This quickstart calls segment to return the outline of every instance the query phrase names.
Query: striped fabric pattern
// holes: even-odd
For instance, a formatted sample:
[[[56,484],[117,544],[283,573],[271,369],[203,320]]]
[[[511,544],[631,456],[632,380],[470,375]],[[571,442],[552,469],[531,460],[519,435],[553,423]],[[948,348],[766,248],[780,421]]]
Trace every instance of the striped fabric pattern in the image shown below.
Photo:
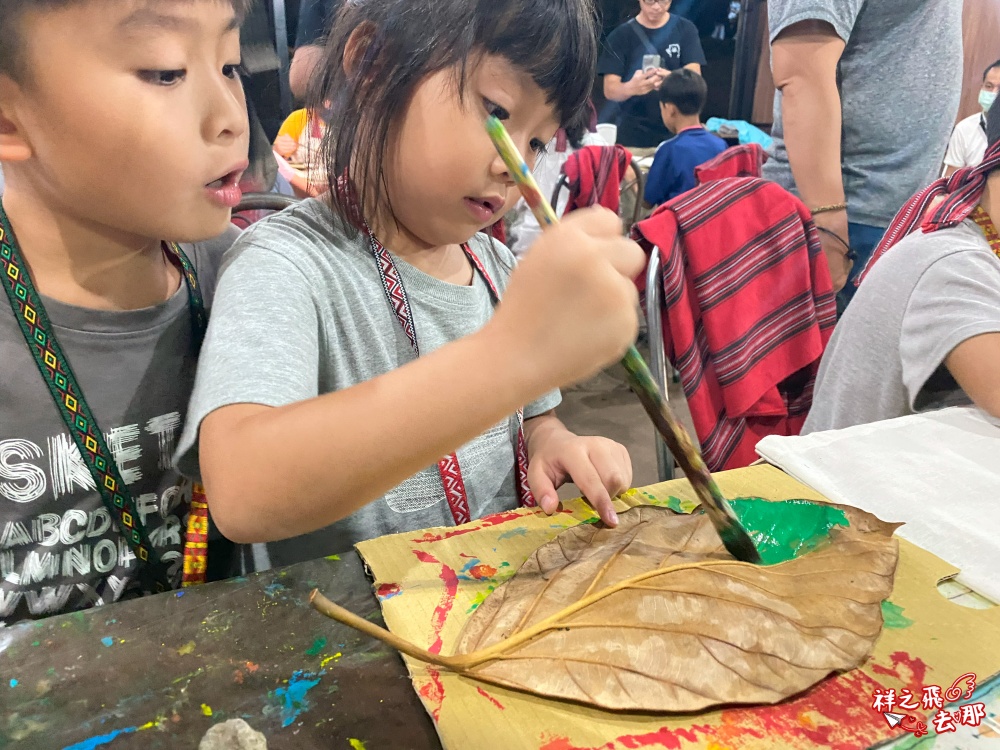
[[[774,183],[751,177],[737,177],[706,182],[663,206],[634,230],[633,235],[647,251],[661,253],[664,303],[662,315],[666,352],[680,376],[706,462],[713,472],[747,465],[756,459],[756,441],[769,434],[797,434],[811,405],[813,387],[820,359],[836,322],[834,297],[829,272],[809,212],[800,201]]]

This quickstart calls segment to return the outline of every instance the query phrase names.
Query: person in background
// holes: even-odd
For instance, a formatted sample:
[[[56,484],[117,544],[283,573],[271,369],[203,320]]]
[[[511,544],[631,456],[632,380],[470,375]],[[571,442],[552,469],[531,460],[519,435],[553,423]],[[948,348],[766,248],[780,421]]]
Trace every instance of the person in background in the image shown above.
[[[656,92],[672,71],[684,68],[700,73],[705,60],[697,29],[691,21],[669,12],[671,0],[639,0],[639,14],[610,33],[598,63],[598,75],[603,76],[603,93],[610,102],[617,102],[617,142],[630,147],[652,148],[670,136],[661,119]]]
[[[848,304],[856,288],[853,282],[902,203],[939,174],[941,158],[957,115],[962,77],[962,0],[771,0],[767,5],[773,72],[776,88],[772,157],[764,167],[763,176],[796,191],[815,216],[841,310]]]
[[[1000,59],[984,71],[978,99],[981,111],[962,120],[954,128],[944,160],[944,176],[949,176],[962,167],[975,166],[981,162],[987,147],[986,122],[986,114],[996,99],[1000,86]]]
[[[862,277],[855,300],[839,322],[822,359],[811,410],[802,433],[848,427],[972,401],[991,416],[1000,417],[1000,239],[996,224],[1000,221],[1000,104],[994,103],[988,115],[988,149],[981,165],[940,180],[904,205]]]
[[[298,21],[296,41],[296,47],[290,64],[289,77],[289,85],[294,96],[300,100],[305,100],[309,84],[316,67],[322,59],[324,41],[332,19],[344,0],[303,0]]]
[[[661,144],[657,150],[647,178],[644,194],[645,201],[652,205],[660,204],[696,186],[695,168],[718,155],[728,147],[724,140],[705,129],[699,118],[707,97],[707,85],[699,73],[684,69],[671,74],[663,83],[659,91],[660,109],[663,123],[675,136]]]
[[[532,172],[543,196],[548,201],[561,177],[563,166],[572,153],[586,146],[608,146],[607,142],[598,133],[590,132],[585,126],[570,126],[559,131],[556,136],[546,145],[545,150],[538,158]],[[508,214],[508,237],[510,249],[517,258],[521,258],[543,231],[533,213],[522,198],[515,205]],[[569,197],[569,190],[563,190],[560,194],[558,204],[554,206],[557,216],[563,216]]]

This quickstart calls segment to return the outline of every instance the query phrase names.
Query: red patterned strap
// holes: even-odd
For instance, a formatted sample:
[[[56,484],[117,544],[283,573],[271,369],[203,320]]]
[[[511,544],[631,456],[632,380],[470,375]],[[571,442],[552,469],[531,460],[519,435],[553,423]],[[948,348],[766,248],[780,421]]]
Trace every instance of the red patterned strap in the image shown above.
[[[413,317],[406,292],[391,253],[368,231],[369,242],[380,276],[385,296],[401,328],[410,342],[416,356],[420,355]],[[456,525],[472,521],[467,491],[457,455],[453,453],[442,458],[437,464],[447,502]],[[515,451],[517,470],[517,486],[521,507],[535,507],[536,503],[528,484],[528,464],[526,444],[523,427],[523,409],[517,409],[518,430]],[[468,245],[462,245],[462,249],[488,287],[494,306],[500,302],[498,290],[482,262]]]
[[[193,488],[184,549],[182,587],[188,587],[206,582],[207,574],[207,552],[209,524],[207,499],[202,485],[196,483]]]

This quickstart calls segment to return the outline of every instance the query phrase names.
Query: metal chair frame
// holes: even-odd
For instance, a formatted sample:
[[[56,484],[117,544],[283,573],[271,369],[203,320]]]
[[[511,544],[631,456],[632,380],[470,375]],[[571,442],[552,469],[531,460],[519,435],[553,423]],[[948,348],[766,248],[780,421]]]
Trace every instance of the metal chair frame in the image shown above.
[[[645,177],[636,160],[633,156],[629,164],[636,177],[630,180],[621,182],[619,190],[619,197],[635,187],[637,191],[635,206],[630,219],[624,227],[626,235],[638,221],[642,210]],[[568,187],[568,179],[564,173],[559,177],[553,190],[550,203],[554,210],[558,205],[558,200],[561,190]]]
[[[653,377],[665,399],[669,400],[668,381],[668,366],[663,339],[663,330],[661,314],[663,293],[662,284],[662,270],[660,252],[655,246],[650,254],[646,272],[645,297],[645,315],[647,323],[647,335],[650,353],[650,365]],[[675,462],[661,436],[657,433],[655,437],[655,447],[658,475],[660,482],[673,479],[675,472]]]

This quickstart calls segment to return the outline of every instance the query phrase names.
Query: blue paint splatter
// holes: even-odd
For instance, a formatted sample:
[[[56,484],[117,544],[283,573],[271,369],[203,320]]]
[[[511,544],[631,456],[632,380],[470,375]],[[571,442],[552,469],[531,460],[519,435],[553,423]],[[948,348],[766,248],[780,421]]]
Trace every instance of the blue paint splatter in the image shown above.
[[[101,640],[102,644],[106,647],[111,647],[114,642],[114,638],[105,636]]]
[[[183,590],[180,590],[176,592],[176,597],[178,598],[183,597],[185,593]]]
[[[273,599],[280,593],[286,590],[286,587],[282,584],[278,582],[273,582],[264,587],[264,592],[268,597]]]
[[[11,688],[15,688],[19,683],[17,679],[10,679],[9,683],[10,687]]]
[[[325,671],[318,674],[305,672],[297,669],[293,674],[286,687],[279,688],[274,691],[275,696],[282,700],[282,727],[289,727],[302,712],[310,708],[311,704],[307,697],[307,693],[318,684]]]
[[[69,746],[64,747],[63,750],[92,750],[97,747],[111,743],[115,739],[120,735],[134,733],[138,731],[138,727],[130,727],[123,729],[114,731],[107,734],[90,738]]]
[[[474,567],[480,564],[481,561],[478,558],[472,557],[461,570],[462,573],[466,573],[470,571]]]
[[[502,540],[515,537],[516,536],[526,536],[528,531],[527,527],[517,527],[499,535],[498,540]]]

